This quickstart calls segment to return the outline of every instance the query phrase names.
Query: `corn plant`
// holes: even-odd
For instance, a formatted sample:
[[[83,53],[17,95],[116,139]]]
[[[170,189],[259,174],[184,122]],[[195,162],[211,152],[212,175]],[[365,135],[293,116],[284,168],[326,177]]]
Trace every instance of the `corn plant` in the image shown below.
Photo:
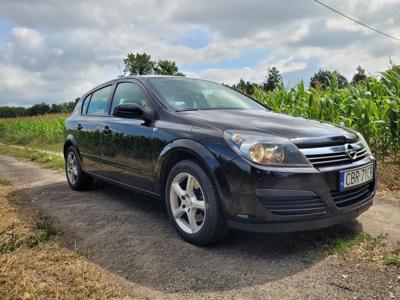
[[[47,115],[32,117],[11,118],[5,119],[0,119],[0,141],[9,143],[22,144],[30,144],[34,143],[51,144],[61,143],[63,140],[65,120],[67,116],[64,114],[54,114],[52,115]]]
[[[392,154],[396,160],[400,147],[400,73],[393,71],[382,73],[382,79],[370,78],[347,88],[339,89],[335,77],[331,80],[329,88],[325,90],[311,88],[307,90],[302,82],[289,90],[279,87],[271,92],[266,92],[259,88],[255,87],[253,93],[255,98],[269,107],[274,111],[307,118],[335,123],[354,129],[362,133],[370,145],[374,153],[384,159],[388,154]]]

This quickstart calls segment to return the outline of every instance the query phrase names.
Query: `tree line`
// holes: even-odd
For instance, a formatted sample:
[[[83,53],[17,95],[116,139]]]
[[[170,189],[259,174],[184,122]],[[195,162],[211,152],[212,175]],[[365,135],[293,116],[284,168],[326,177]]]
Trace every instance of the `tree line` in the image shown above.
[[[30,107],[18,107],[4,106],[0,107],[0,118],[11,118],[22,117],[42,115],[46,114],[61,113],[71,113],[73,110],[78,99],[78,97],[75,101],[71,101],[59,104],[52,104],[50,105],[43,102],[38,104],[36,104]]]
[[[321,90],[326,90],[329,86],[334,76],[337,81],[339,89],[347,88],[350,84],[354,85],[364,80],[368,77],[365,70],[360,66],[358,66],[355,74],[354,74],[350,83],[345,76],[336,71],[323,70],[321,69],[313,75],[310,79],[309,86],[313,88]],[[278,87],[283,87],[283,78],[279,71],[276,67],[272,67],[267,69],[267,73],[265,81],[261,84],[256,83],[248,81],[241,80],[237,83],[231,87],[247,94],[252,94],[254,88],[260,88],[267,92],[273,90]]]

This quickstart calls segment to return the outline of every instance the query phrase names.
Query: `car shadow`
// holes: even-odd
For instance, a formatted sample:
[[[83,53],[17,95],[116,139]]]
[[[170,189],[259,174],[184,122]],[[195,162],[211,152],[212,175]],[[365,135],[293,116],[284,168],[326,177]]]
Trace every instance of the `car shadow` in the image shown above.
[[[106,269],[142,286],[165,292],[192,292],[197,291],[210,292],[257,285],[287,277],[302,271],[327,256],[332,240],[354,234],[362,230],[361,225],[356,221],[326,229],[308,232],[277,234],[250,233],[233,230],[219,243],[205,247],[198,247],[187,243],[180,239],[168,219],[164,205],[158,200],[103,183],[96,183],[91,190],[83,192],[72,191],[65,182],[22,189],[15,194],[25,204],[29,201],[29,207],[33,206],[51,219],[58,231],[61,239],[67,247],[85,254],[92,260]]]

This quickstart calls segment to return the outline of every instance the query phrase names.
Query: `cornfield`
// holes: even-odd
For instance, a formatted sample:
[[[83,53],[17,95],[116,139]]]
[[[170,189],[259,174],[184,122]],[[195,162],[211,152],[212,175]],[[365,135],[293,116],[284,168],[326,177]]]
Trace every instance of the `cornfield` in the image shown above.
[[[41,143],[42,145],[62,143],[64,138],[64,130],[65,120],[67,116],[66,114],[50,114],[41,116],[16,118],[0,119],[0,142],[20,144],[22,145],[35,144]]]
[[[352,86],[340,90],[334,77],[331,81],[329,89],[325,90],[313,89],[306,89],[302,82],[289,90],[279,87],[271,92],[265,92],[261,89],[255,88],[253,92],[256,99],[265,104],[274,111],[301,117],[329,122],[355,129],[364,135],[374,153],[383,160],[389,154],[393,155],[395,161],[400,148],[400,74],[393,72],[382,74],[382,79],[371,78]]]

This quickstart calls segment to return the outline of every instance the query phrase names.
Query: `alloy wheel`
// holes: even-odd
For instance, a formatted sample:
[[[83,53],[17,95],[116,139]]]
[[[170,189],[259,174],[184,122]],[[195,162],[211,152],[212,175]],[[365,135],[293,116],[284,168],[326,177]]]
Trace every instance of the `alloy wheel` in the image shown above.
[[[78,170],[77,159],[74,153],[73,152],[69,152],[67,158],[67,170],[68,180],[69,180],[71,184],[75,185],[77,181],[78,174]]]
[[[204,194],[199,182],[197,181],[195,177],[188,173],[180,173],[176,175],[171,184],[170,191],[170,205],[172,214],[178,226],[187,233],[194,234],[200,231],[204,223],[206,216],[206,204]]]

